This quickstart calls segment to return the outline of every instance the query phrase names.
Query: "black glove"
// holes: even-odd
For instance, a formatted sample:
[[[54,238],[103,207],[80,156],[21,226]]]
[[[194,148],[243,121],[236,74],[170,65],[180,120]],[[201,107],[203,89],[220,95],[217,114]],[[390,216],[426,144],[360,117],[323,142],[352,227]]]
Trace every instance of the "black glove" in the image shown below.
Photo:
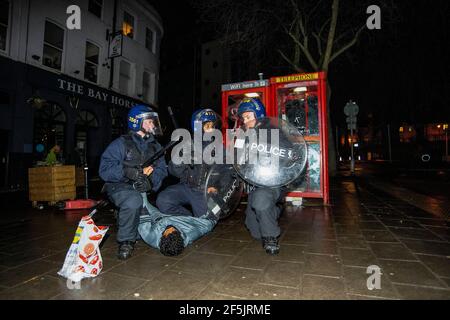
[[[141,173],[142,175],[142,170],[136,169],[138,168],[128,167],[124,167],[123,169],[124,177],[128,178],[129,180],[136,181],[139,177]]]
[[[144,174],[140,174],[137,179],[133,184],[133,188],[137,191],[141,193],[147,192],[151,190],[152,189],[152,185],[149,179],[149,177]]]

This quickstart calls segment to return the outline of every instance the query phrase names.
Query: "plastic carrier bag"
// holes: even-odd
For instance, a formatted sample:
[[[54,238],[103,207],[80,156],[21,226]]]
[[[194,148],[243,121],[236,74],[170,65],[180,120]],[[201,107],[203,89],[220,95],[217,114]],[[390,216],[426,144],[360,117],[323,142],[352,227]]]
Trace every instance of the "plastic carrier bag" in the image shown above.
[[[74,282],[78,282],[85,278],[97,276],[101,271],[103,267],[102,258],[100,252],[99,245],[109,228],[105,226],[96,226],[91,216],[95,213],[95,209],[91,214],[82,218],[78,226],[72,243],[67,253],[63,266],[58,274]]]

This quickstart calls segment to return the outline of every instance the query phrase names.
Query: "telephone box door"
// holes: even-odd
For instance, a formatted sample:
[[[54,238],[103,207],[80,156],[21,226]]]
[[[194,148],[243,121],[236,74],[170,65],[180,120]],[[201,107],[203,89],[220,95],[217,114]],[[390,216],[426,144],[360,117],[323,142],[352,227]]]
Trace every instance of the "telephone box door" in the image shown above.
[[[303,134],[308,146],[308,157],[307,166],[304,174],[295,182],[290,187],[290,191],[287,196],[289,198],[322,198],[327,205],[329,201],[328,155],[328,137],[326,111],[326,76],[324,72],[300,74],[271,78],[271,98],[272,112],[271,116],[276,116],[288,121],[297,127]]]

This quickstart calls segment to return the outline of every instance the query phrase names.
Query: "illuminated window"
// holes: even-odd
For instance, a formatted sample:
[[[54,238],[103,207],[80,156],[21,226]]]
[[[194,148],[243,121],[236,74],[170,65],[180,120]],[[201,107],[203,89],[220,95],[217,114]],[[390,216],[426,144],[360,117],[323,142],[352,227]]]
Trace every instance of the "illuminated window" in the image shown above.
[[[400,133],[404,132],[404,128],[402,127],[400,127],[399,130]]]
[[[132,40],[134,37],[134,17],[130,14],[128,12],[124,11],[124,15],[122,27],[122,31],[124,35],[130,37]]]

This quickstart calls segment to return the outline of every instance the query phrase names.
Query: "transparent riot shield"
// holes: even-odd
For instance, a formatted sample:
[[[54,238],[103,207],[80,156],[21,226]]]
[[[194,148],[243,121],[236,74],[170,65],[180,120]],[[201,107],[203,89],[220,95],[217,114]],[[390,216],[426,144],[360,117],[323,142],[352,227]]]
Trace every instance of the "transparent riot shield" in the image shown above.
[[[225,165],[227,164],[220,165],[216,164],[211,167],[208,174],[205,185],[205,195],[208,211],[208,216],[217,219],[224,219],[234,212],[234,211],[239,205],[243,190],[243,182],[237,174],[232,165]]]
[[[296,127],[283,119],[267,117],[262,119],[258,120],[254,128],[242,129],[237,130],[233,141],[235,161],[234,168],[243,179],[247,182],[254,185],[264,187],[280,187],[290,183],[299,177],[305,169],[307,158],[307,146],[304,137]]]

